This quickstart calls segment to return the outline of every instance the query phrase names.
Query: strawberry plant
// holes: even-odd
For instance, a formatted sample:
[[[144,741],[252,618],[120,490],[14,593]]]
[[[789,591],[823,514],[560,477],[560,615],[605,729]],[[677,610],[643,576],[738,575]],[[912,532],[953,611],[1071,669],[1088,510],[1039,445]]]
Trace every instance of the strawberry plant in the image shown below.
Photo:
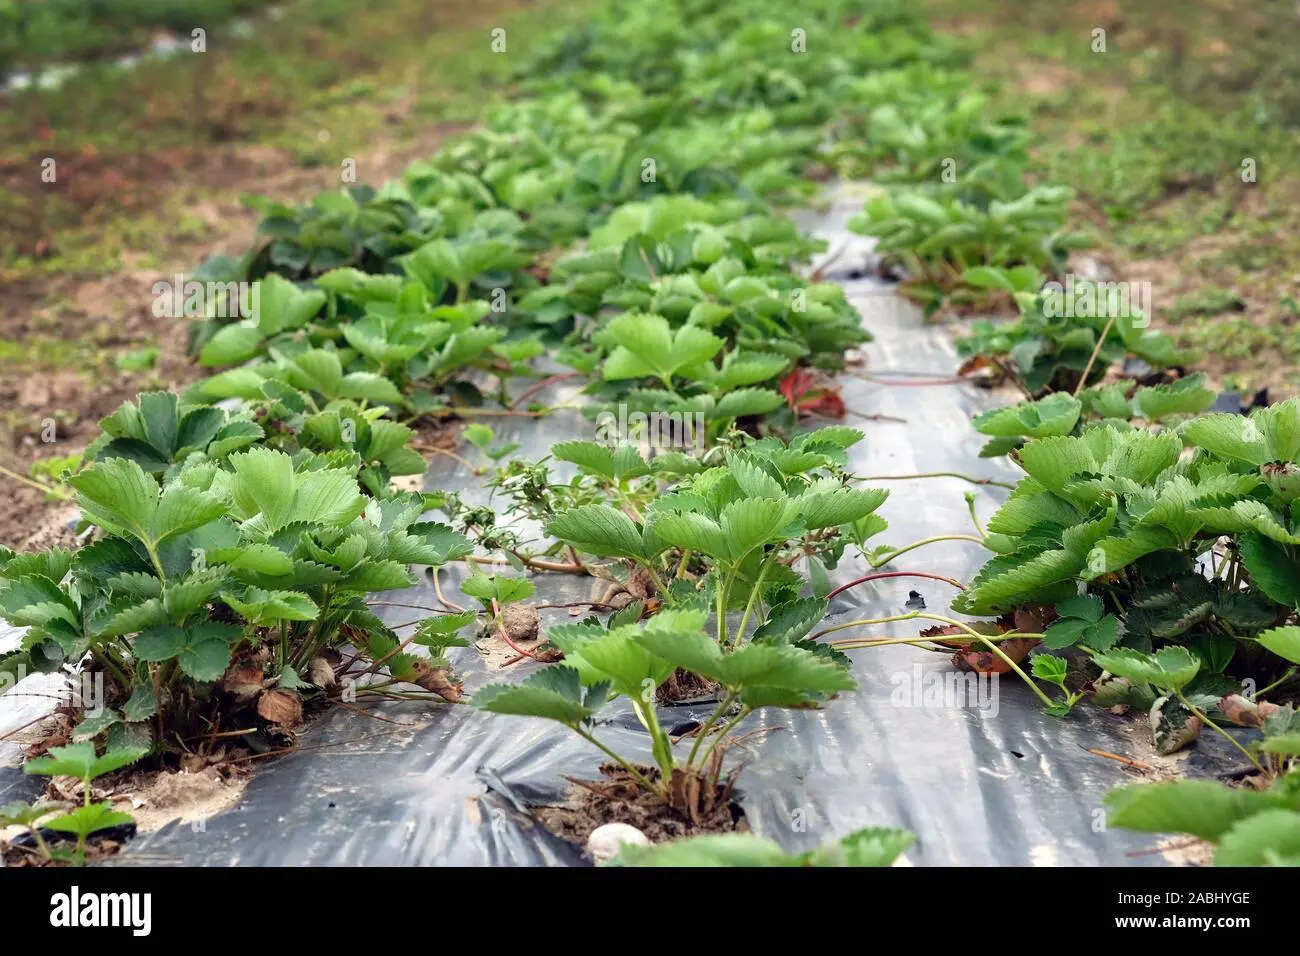
[[[788,447],[773,440],[729,453],[725,463],[681,478],[652,501],[642,517],[594,505],[579,506],[555,517],[547,526],[548,533],[583,553],[629,560],[643,567],[663,592],[670,577],[681,578],[694,563],[710,577],[716,611],[716,641],[722,648],[744,640],[746,623],[762,597],[764,585],[782,585],[798,579],[788,566],[798,559],[818,555],[833,564],[845,544],[839,531],[867,518],[886,500],[887,491],[848,489],[840,478],[816,473],[862,435],[853,429],[822,429]],[[729,636],[726,610],[733,607],[745,609],[738,632]]]
[[[815,651],[774,640],[755,640],[743,647],[728,650],[703,632],[708,612],[698,608],[665,609],[645,623],[622,623],[616,617],[608,628],[595,621],[551,628],[548,640],[564,653],[564,663],[549,666],[520,683],[488,685],[474,694],[474,706],[491,712],[553,720],[570,729],[614,760],[638,785],[691,816],[700,809],[695,801],[725,802],[731,788],[724,775],[721,747],[728,733],[757,707],[817,707],[839,692],[856,688],[846,666]],[[659,722],[654,703],[656,691],[678,668],[719,684],[723,700],[700,727],[684,760],[675,756],[671,739]],[[625,696],[650,737],[654,767],[647,770],[611,750],[594,735],[593,718],[611,699]],[[701,780],[708,786],[703,791],[690,780]]]
[[[1300,765],[1300,727],[1293,707],[1263,701],[1267,688],[1252,699],[1233,696],[1216,703],[1219,710],[1239,723],[1260,729],[1263,735],[1247,747],[1228,736],[1256,770],[1255,787],[1239,789],[1205,779],[1125,786],[1107,795],[1110,825],[1145,832],[1176,832],[1198,837],[1215,845],[1214,863],[1218,866],[1294,866],[1300,857]],[[1181,692],[1200,665],[1190,654],[1175,660],[1171,657],[1182,649],[1167,649],[1154,656],[1116,652],[1099,662],[1121,676],[1151,684],[1166,693],[1177,695],[1195,716],[1217,730],[1222,729]],[[1257,640],[1263,647],[1294,664],[1300,664],[1300,627],[1286,626],[1259,633]]]
[[[367,278],[354,270],[336,270],[321,277],[317,291],[305,292],[274,275],[256,284],[261,303],[258,317],[225,326],[203,345],[199,360],[208,365],[245,364],[196,384],[195,396],[209,401],[235,397],[254,401],[286,386],[304,393],[313,407],[339,400],[382,402],[427,412],[439,408],[447,394],[475,391],[474,404],[483,401],[476,389],[459,380],[475,369],[493,372],[503,381],[518,372],[516,367],[540,353],[540,345],[523,337],[507,343],[508,329],[484,323],[493,310],[488,301],[464,299],[464,267],[450,246],[441,257],[425,246],[409,262],[415,277],[404,282],[395,276]],[[434,307],[427,283],[454,291],[458,302]]]
[[[1205,377],[1199,373],[1180,378],[1170,382],[1152,385],[1139,385],[1131,380],[1124,380],[1081,391],[1078,396],[1083,405],[1085,416],[1106,420],[1123,421],[1140,420],[1150,424],[1175,425],[1186,419],[1204,412],[1213,405],[1217,394],[1207,386]]]
[[[209,460],[219,460],[264,439],[264,430],[247,412],[231,413],[223,409],[206,405],[183,405],[175,394],[167,392],[150,392],[139,395],[135,402],[125,402],[111,415],[100,421],[101,435],[90,444],[83,457],[87,460],[119,458],[133,461],[146,471],[155,475],[172,470],[193,457]]]
[[[1192,780],[1132,785],[1112,791],[1107,797],[1108,824],[1124,829],[1154,833],[1178,833],[1208,841],[1215,849],[1213,860],[1216,866],[1295,866],[1300,859],[1300,779],[1293,769],[1263,792],[1234,788],[1216,781]],[[1279,754],[1294,758],[1294,736],[1272,743]]]
[[[1127,380],[1081,391],[1076,397],[1063,392],[1054,392],[1040,399],[983,413],[972,421],[976,430],[991,438],[980,452],[981,457],[997,457],[1011,452],[1028,440],[1077,434],[1086,423],[1100,421],[1122,429],[1135,419],[1151,424],[1173,424],[1206,410],[1213,404],[1215,393],[1205,386],[1204,376],[1196,374],[1163,385],[1141,386]]]
[[[879,239],[879,249],[896,259],[913,278],[905,288],[908,294],[922,301],[932,313],[956,290],[969,286],[965,278],[968,268],[976,266],[1032,268],[1052,274],[1061,274],[1070,250],[1088,245],[1084,239],[1064,232],[1070,191],[1062,187],[1039,186],[1008,196],[981,197],[974,202],[962,198],[960,184],[941,191],[901,188],[891,190],[868,201],[864,215],[851,222],[851,229]]]
[[[572,332],[582,316],[595,316],[603,305],[660,315],[673,325],[697,326],[745,349],[834,365],[845,348],[866,340],[859,320],[837,286],[801,281],[788,270],[819,247],[799,237],[788,222],[768,215],[743,217],[744,204],[728,203],[707,204],[687,197],[662,197],[650,203],[632,203],[615,210],[606,225],[593,233],[587,248],[560,259],[552,269],[549,284],[521,297],[518,308],[553,334],[567,332],[566,344],[579,344],[584,338]]]
[[[946,171],[966,170],[966,184],[1002,180],[1006,192],[1018,187],[1027,159],[1028,131],[1022,117],[993,114],[986,96],[970,91],[962,73],[937,68],[931,63],[916,63],[859,77],[853,83],[853,94],[871,105],[870,111],[839,116],[834,153],[849,160],[849,169],[864,168],[880,184],[912,184],[942,182]]]
[[[413,581],[408,564],[437,565],[468,553],[470,543],[444,526],[421,521],[425,503],[419,494],[366,498],[358,484],[362,463],[357,452],[337,450],[319,456],[303,449],[295,455],[257,445],[215,460],[197,453],[161,476],[151,475],[133,459],[106,456],[68,479],[85,519],[101,529],[98,541],[74,553],[57,549],[37,554],[0,553],[0,610],[10,622],[28,627],[22,649],[0,665],[48,671],[88,657],[112,682],[112,704],[82,726],[87,735],[122,732],[164,747],[177,730],[189,727],[221,691],[275,724],[292,726],[301,716],[300,689],[315,693],[333,684],[335,676],[321,656],[347,640],[367,642],[377,658],[389,652],[395,635],[369,610],[364,597],[371,591],[407,587]],[[449,700],[460,696],[441,659],[412,663],[403,672],[393,674]],[[140,404],[155,425],[176,407],[175,397],[143,396]]]
[[[298,209],[260,197],[248,197],[244,203],[263,216],[257,231],[268,239],[250,251],[239,264],[218,260],[208,266],[215,276],[219,267],[232,278],[252,281],[274,273],[290,279],[302,279],[342,267],[355,267],[369,273],[381,273],[387,260],[392,259],[444,234],[444,218],[431,208],[422,208],[400,198],[381,194],[369,186],[359,185],[317,195],[310,203]]]
[[[1067,310],[1059,299],[1063,293],[1040,293],[1041,282],[1032,274],[1005,269],[968,269],[964,278],[968,285],[1013,297],[1021,316],[1012,322],[974,321],[969,334],[956,340],[959,354],[991,361],[1032,399],[1050,391],[1077,392],[1100,381],[1111,366],[1133,355],[1158,370],[1183,364],[1189,357],[1176,349],[1170,337],[1146,326],[1146,318],[1132,310],[1127,314],[1115,314],[1096,305]],[[1080,295],[1089,285],[1081,283]]]
[[[1014,454],[1026,474],[1004,505],[989,520],[985,544],[996,553],[955,601],[953,609],[978,615],[1053,604],[1061,619],[1047,630],[1047,645],[1057,649],[1079,644],[1098,654],[1124,648],[1140,654],[1168,644],[1194,654],[1203,680],[1242,667],[1252,676],[1273,677],[1282,669],[1259,635],[1291,619],[1300,597],[1294,585],[1296,535],[1291,505],[1295,490],[1287,477],[1296,467],[1295,434],[1300,433],[1300,405],[1293,401],[1257,411],[1250,417],[1211,415],[1191,419],[1173,431],[1121,430],[1107,423],[1088,426],[1079,434],[1033,438]],[[1078,409],[1076,404],[1055,417],[1061,428]],[[1076,596],[1082,588],[1094,595],[1085,603]],[[1067,404],[1055,396],[1038,404]]]
[[[839,554],[841,528],[868,517],[885,500],[885,492],[848,489],[834,473],[847,461],[843,450],[862,437],[855,429],[829,428],[806,434],[788,445],[776,439],[743,442],[716,465],[689,464],[684,456],[671,457],[657,475],[673,478],[666,491],[656,489],[656,471],[628,445],[614,451],[586,441],[557,445],[555,454],[578,465],[581,480],[595,482],[621,506],[580,505],[552,514],[546,532],[581,554],[632,562],[648,574],[667,607],[646,621],[637,621],[643,605],[634,605],[602,625],[598,620],[551,628],[546,637],[564,659],[516,685],[494,685],[475,693],[474,705],[489,711],[557,720],[606,753],[634,782],[691,817],[730,794],[719,749],[727,734],[756,707],[814,707],[853,685],[845,658],[805,638],[826,610],[825,601],[797,596],[803,582],[789,566],[801,558]],[[656,692],[679,671],[719,687],[719,704],[698,732],[684,760],[677,757],[655,711]],[[592,718],[613,696],[625,696],[650,737],[655,766],[646,769],[613,752],[595,736]],[[479,576],[461,587],[497,612],[502,603],[501,580]],[[715,610],[714,634],[704,636],[709,606]],[[741,610],[739,625],[731,631],[728,611]],[[751,632],[747,622],[757,613],[758,625]],[[704,790],[684,781],[702,779]]]
[[[147,752],[147,747],[119,746],[98,754],[93,743],[83,742],[50,749],[45,755],[27,762],[23,770],[29,774],[72,777],[80,781],[82,792],[82,805],[72,811],[57,802],[41,801],[31,806],[16,802],[0,809],[0,826],[21,826],[27,828],[33,845],[25,850],[45,863],[54,862],[85,866],[88,840],[95,835],[133,822],[131,815],[115,810],[111,801],[94,802],[92,786],[96,779],[140,760]],[[69,838],[75,838],[75,846],[70,849],[62,845]]]

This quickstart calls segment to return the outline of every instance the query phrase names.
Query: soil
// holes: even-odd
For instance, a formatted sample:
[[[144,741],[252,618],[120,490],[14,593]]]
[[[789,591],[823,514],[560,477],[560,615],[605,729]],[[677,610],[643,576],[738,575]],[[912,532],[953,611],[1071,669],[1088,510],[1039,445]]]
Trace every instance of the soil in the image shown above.
[[[37,516],[39,522],[26,537],[17,539],[17,550],[33,552],[47,550],[54,547],[73,548],[79,543],[74,527],[79,518],[79,511],[73,504],[59,503],[45,506]],[[18,507],[16,502],[8,499],[0,509],[0,515]],[[26,522],[30,522],[34,516],[22,515]],[[0,531],[0,541],[4,540],[4,534]]]
[[[699,834],[732,832],[746,829],[743,813],[738,804],[731,802],[729,788],[724,785],[718,787],[712,809],[697,822],[640,787],[625,770],[614,764],[605,764],[600,769],[604,780],[589,782],[571,780],[565,805],[536,808],[534,814],[549,831],[561,838],[585,849],[589,837],[597,827],[610,823],[624,823],[639,829],[653,844]],[[658,778],[654,768],[638,767],[647,777]]]
[[[236,804],[244,789],[248,777],[244,774],[223,775],[216,767],[209,767],[198,773],[161,771],[148,781],[141,780],[129,794],[131,807],[123,808],[134,816],[140,831],[153,831],[173,820],[179,819],[196,827],[201,827],[203,821]]]
[[[1188,750],[1183,750],[1173,754],[1160,754],[1155,747],[1148,723],[1145,719],[1137,718],[1128,723],[1124,729],[1131,742],[1130,753],[1119,755],[1133,760],[1134,764],[1125,768],[1138,781],[1153,783],[1174,781],[1186,778],[1183,766],[1188,758]],[[1154,843],[1150,852],[1157,853],[1169,864],[1175,866],[1207,866],[1211,864],[1215,847],[1206,841],[1181,835],[1173,835],[1162,838]]]
[[[717,699],[718,685],[700,676],[679,668],[656,690],[656,701],[662,705],[669,705],[698,702]]]
[[[102,170],[97,156],[84,157],[84,175],[66,178],[86,190],[112,172],[100,196],[77,196],[78,204],[112,203],[128,195],[132,216],[161,206],[170,195],[202,193],[206,198],[188,211],[205,222],[204,236],[169,245],[165,260],[143,267],[140,262],[124,261],[124,268],[109,275],[68,274],[0,283],[0,342],[26,346],[32,354],[20,363],[4,361],[0,374],[0,467],[26,479],[37,460],[76,453],[98,434],[98,421],[143,389],[177,389],[206,374],[187,354],[187,327],[183,321],[161,323],[152,313],[153,283],[190,272],[210,254],[240,255],[254,243],[259,214],[239,202],[243,194],[268,195],[282,202],[297,203],[338,184],[333,168],[300,166],[289,153],[269,146],[231,143]],[[24,548],[31,535],[46,526],[47,505],[59,500],[0,471],[5,491],[0,504],[0,544]],[[397,177],[413,159],[429,155],[449,135],[464,128],[461,123],[433,126],[409,143],[376,143],[364,158],[368,181],[377,184]],[[118,370],[114,357],[147,347],[159,350],[152,368],[142,373]],[[0,182],[8,182],[10,171],[0,167]]]

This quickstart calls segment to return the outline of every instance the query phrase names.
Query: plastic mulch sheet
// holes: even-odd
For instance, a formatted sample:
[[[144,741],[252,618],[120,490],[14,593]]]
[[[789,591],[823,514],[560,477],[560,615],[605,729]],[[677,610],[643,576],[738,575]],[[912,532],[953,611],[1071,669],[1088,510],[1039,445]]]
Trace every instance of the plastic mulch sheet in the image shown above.
[[[730,753],[745,764],[737,790],[750,827],[792,850],[807,849],[866,825],[907,827],[919,836],[907,859],[917,865],[1160,865],[1160,854],[1129,855],[1153,843],[1148,836],[1104,829],[1103,796],[1111,787],[1130,780],[1121,763],[1086,752],[1131,753],[1144,725],[1083,704],[1066,721],[1045,716],[1036,697],[1015,678],[994,679],[975,700],[934,698],[934,681],[954,671],[947,655],[903,645],[851,651],[859,687],[820,710],[755,713],[737,732],[756,731]],[[551,835],[528,815],[529,806],[563,801],[566,776],[593,779],[603,756],[569,731],[544,721],[484,714],[465,706],[393,702],[363,713],[338,707],[307,729],[298,752],[268,762],[253,775],[238,805],[194,827],[180,822],[136,838],[110,865],[172,862],[190,865],[585,865],[579,849]],[[864,476],[956,471],[1013,481],[1018,475],[1006,461],[978,459],[982,439],[970,426],[971,415],[1009,401],[966,384],[910,387],[871,382],[847,373],[841,382],[849,419],[868,435],[852,452],[853,473]],[[877,280],[858,277],[864,242],[841,227],[862,199],[844,190],[828,213],[802,216],[802,224],[828,239],[832,250],[851,242],[833,266],[876,339],[864,349],[870,374],[900,370],[948,378],[958,363],[949,336]],[[964,493],[973,488],[981,518],[995,510],[1006,491],[948,478],[883,482],[892,494],[879,513],[891,523],[881,540],[897,546],[938,534],[972,533]],[[827,622],[902,613],[917,591],[931,610],[946,614],[954,590],[940,581],[897,578],[862,584],[836,598]],[[593,437],[591,424],[575,411],[560,411],[540,421],[518,418],[493,420],[499,440],[520,443],[517,455],[533,460],[545,456],[557,439]],[[974,542],[943,542],[902,555],[889,569],[927,571],[969,581],[988,553]],[[647,738],[625,703],[618,702],[600,713],[595,734],[625,756],[650,760]],[[451,651],[469,694],[488,682],[521,679],[538,665],[529,660],[500,670],[470,647]],[[608,582],[551,572],[536,576],[539,604],[598,600]],[[467,501],[490,503],[484,481],[450,458],[436,457],[427,476],[427,488],[462,491]],[[430,578],[417,588],[375,599],[437,606]],[[671,708],[663,721],[670,728],[709,713],[710,703]],[[460,564],[441,571],[442,593],[455,602],[466,568]],[[844,584],[871,569],[847,553],[832,579]],[[382,606],[390,625],[422,618],[420,611]],[[565,609],[546,609],[542,626],[575,619]],[[574,393],[559,387],[540,400],[564,403]],[[926,622],[910,621],[890,633],[910,637]]]

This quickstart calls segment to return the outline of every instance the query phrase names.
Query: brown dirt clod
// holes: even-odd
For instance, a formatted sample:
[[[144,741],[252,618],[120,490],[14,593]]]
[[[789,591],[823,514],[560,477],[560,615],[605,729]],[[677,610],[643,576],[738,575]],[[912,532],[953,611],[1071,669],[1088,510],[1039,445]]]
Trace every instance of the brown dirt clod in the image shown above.
[[[679,667],[656,691],[656,698],[659,703],[667,705],[700,700],[716,695],[718,688],[717,684]]]
[[[655,844],[696,834],[730,832],[745,828],[742,811],[731,800],[731,784],[721,784],[706,794],[707,784],[696,775],[692,781],[684,774],[675,774],[671,788],[674,804],[694,806],[694,813],[685,811],[642,789],[625,770],[614,764],[606,764],[599,768],[604,780],[589,782],[572,782],[565,805],[539,808],[534,813],[547,829],[561,838],[584,847],[594,829],[608,823],[625,823],[639,829]],[[637,768],[654,780],[659,776],[652,768]]]
[[[540,614],[538,610],[530,605],[518,604],[511,604],[502,609],[501,622],[508,636],[515,642],[522,642],[535,640],[538,636],[540,625]]]

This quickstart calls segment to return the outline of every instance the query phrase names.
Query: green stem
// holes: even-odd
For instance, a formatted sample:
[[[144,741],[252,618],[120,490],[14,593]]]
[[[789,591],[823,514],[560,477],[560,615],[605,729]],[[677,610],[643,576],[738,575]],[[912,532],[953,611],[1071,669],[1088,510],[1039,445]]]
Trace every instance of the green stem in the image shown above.
[[[885,638],[879,639],[859,638],[828,642],[830,646],[840,650],[862,649],[877,646],[906,645],[923,646],[938,643],[935,638]],[[1005,634],[986,636],[986,640],[997,642],[1014,639],[1029,638],[1041,639],[1044,635],[1040,633],[1024,633],[1012,631]]]
[[[440,408],[414,416],[406,421],[414,421],[426,414],[436,417],[446,417],[450,416],[463,417],[479,416],[484,417],[508,417],[537,418],[544,417],[552,411],[579,407],[571,403],[548,406],[540,410],[503,409],[491,408],[479,408],[459,405]]]
[[[934,643],[933,639],[918,637],[914,638],[886,638],[878,639],[858,638],[827,642],[829,646],[841,651],[898,645],[908,645],[931,649]]]
[[[1270,691],[1289,680],[1297,673],[1297,667],[1291,667],[1279,678],[1254,694],[1254,699],[1257,700],[1262,697]]]
[[[984,645],[999,658],[1015,673],[1019,676],[1047,707],[1052,707],[1053,703],[1049,696],[1039,687],[1033,679],[994,642],[966,625],[953,619],[947,619],[947,623],[967,631],[971,636]],[[936,615],[936,619],[945,620]]]
[[[968,541],[984,545],[984,539],[970,535],[954,534],[956,535],[941,535],[920,540],[902,548],[890,552],[878,559],[867,557],[868,564],[873,568],[878,568],[888,563],[900,555],[929,544],[945,541]]]
[[[95,659],[107,670],[111,672],[124,690],[131,688],[133,683],[107,652],[100,648],[92,646],[90,650]]]
[[[569,725],[576,733],[610,757],[632,776],[643,788],[649,792],[658,794],[662,796],[662,791],[634,767],[620,756],[593,736],[576,725]]]
[[[887,623],[918,618],[938,621],[961,630],[980,643],[987,647],[1016,673],[1047,706],[1052,706],[1052,701],[1020,667],[998,647],[996,641],[978,632],[963,622],[948,617],[918,611],[907,614],[872,620],[848,622],[825,629],[812,636],[813,641],[825,634],[851,627],[879,623]],[[1018,634],[1011,635],[997,635],[998,640],[1006,640],[1009,636],[1022,637],[1031,637],[1036,635]]]
[[[679,580],[684,578],[685,573],[689,558],[692,552],[688,549],[683,551],[681,557],[677,570],[674,577]]]
[[[167,578],[158,553],[155,544],[140,537],[140,539],[162,584],[167,584]]]
[[[634,708],[651,737],[653,754],[660,771],[661,779],[666,782],[671,778],[674,767],[671,749],[671,741],[663,731],[657,717],[652,694],[649,701],[634,701]]]
[[[34,489],[38,490],[61,501],[71,500],[72,496],[57,488],[27,477],[4,467],[0,465],[0,474]]]
[[[85,866],[85,848],[87,835],[83,828],[78,834],[78,840],[76,853],[77,857],[77,866]],[[92,778],[88,773],[83,779],[83,808],[88,810],[91,804]]]
[[[735,572],[734,570],[718,580],[716,599],[717,631],[717,641],[720,647],[724,647],[727,638],[726,615],[731,582]]]
[[[649,574],[656,587],[657,591],[662,594],[667,592],[667,586],[656,571],[654,567],[647,561],[640,561],[641,564]]]
[[[625,510],[625,513],[635,522],[639,524],[645,523],[641,513],[635,502],[631,500],[630,493],[626,486],[626,481],[622,481],[617,488],[612,488],[618,500]]]
[[[822,636],[852,627],[891,623],[916,619],[921,616],[923,612],[915,611],[899,615],[870,619],[863,619],[841,623],[821,630],[811,635],[810,640],[816,640]]]
[[[736,643],[737,647],[745,638],[745,629],[756,599],[760,593],[763,581],[772,564],[770,560],[763,564],[749,596],[736,635]]]
[[[972,522],[978,534],[982,541],[986,541],[988,536],[981,524],[977,514],[975,503],[975,497],[974,493],[967,493],[965,497]]]
[[[694,767],[696,756],[700,746],[710,730],[717,721],[734,702],[736,696],[734,692],[729,692],[710,716],[697,730],[696,737],[688,756],[687,763],[688,768]]]
[[[972,484],[997,487],[1014,490],[1015,485],[990,478],[979,478],[958,472],[946,471],[898,475],[887,475],[859,477],[855,475],[855,479],[863,482],[897,480],[906,480],[942,477],[948,477],[960,479]]]
[[[36,843],[41,854],[47,861],[51,859],[51,852],[40,832],[40,826],[39,821],[35,821],[30,830],[32,836]]]
[[[294,659],[297,666],[302,667],[306,665],[315,657],[317,645],[322,643],[322,624],[330,605],[333,595],[332,586],[326,585],[323,589],[322,598],[316,618],[309,626],[307,634]],[[428,610],[421,606],[420,610]],[[370,602],[378,604],[382,602]]]
[[[436,703],[440,705],[458,705],[463,704],[468,706],[468,702],[464,700],[458,701],[450,701],[434,693],[407,692],[391,691],[381,689],[376,690],[369,686],[355,689],[358,695],[369,694],[387,699],[400,700],[422,701]]]

